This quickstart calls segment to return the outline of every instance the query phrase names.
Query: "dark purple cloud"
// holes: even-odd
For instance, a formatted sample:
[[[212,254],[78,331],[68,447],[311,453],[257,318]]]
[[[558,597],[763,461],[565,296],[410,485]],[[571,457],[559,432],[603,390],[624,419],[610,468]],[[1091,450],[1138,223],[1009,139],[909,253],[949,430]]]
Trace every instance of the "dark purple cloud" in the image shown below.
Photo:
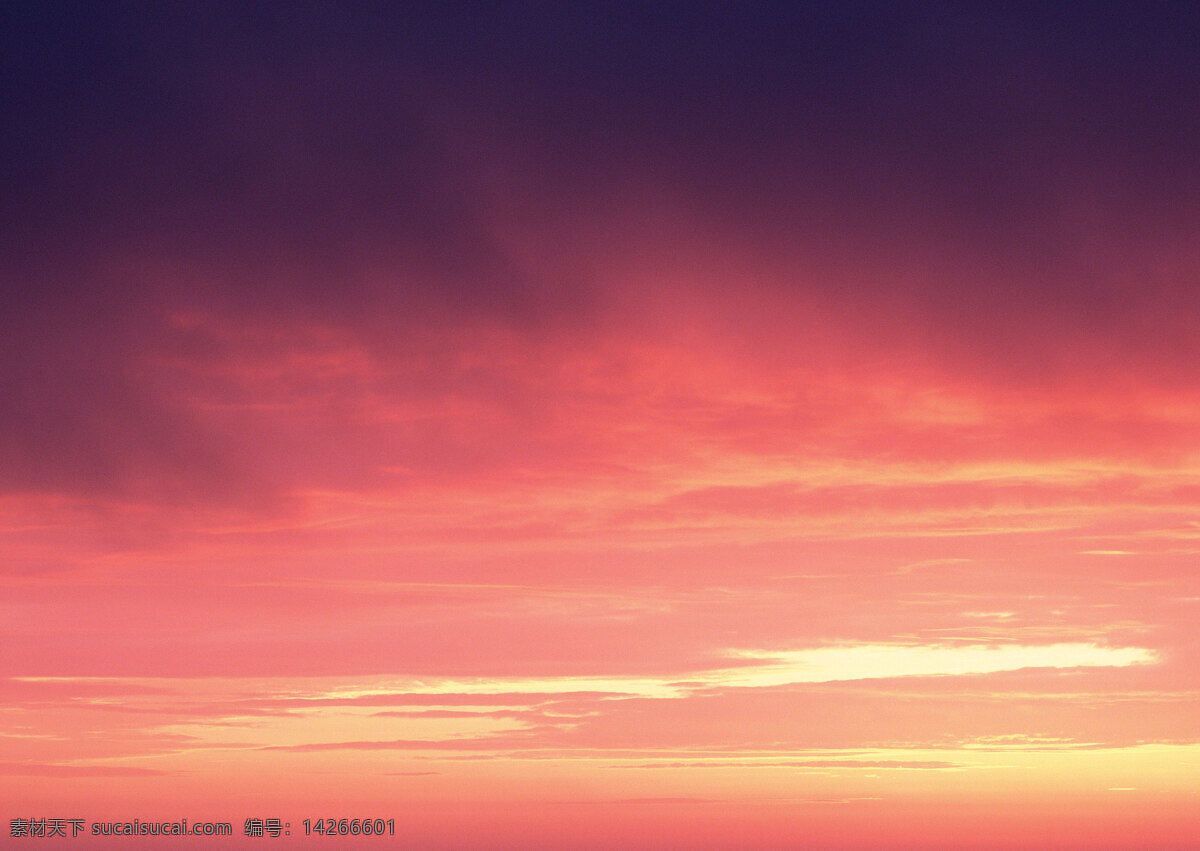
[[[0,488],[201,499],[261,499],[282,487],[278,471],[256,469],[242,435],[221,433],[146,377],[145,359],[171,347],[170,311],[199,310],[269,324],[290,317],[349,329],[373,351],[387,355],[416,329],[498,324],[530,337],[640,312],[645,284],[619,280],[627,267],[664,282],[720,261],[729,272],[693,287],[712,304],[761,300],[771,321],[754,326],[730,315],[726,333],[787,341],[793,320],[814,301],[888,351],[922,350],[973,376],[1021,382],[1132,370],[1161,382],[1192,383],[1194,290],[1197,173],[1192,158],[1200,125],[1200,66],[1193,43],[1200,20],[1191,6],[848,4],[832,6],[678,4],[584,8],[532,3],[498,5],[81,4],[9,4],[1,29],[5,101],[0,148],[1,277],[0,348]]]

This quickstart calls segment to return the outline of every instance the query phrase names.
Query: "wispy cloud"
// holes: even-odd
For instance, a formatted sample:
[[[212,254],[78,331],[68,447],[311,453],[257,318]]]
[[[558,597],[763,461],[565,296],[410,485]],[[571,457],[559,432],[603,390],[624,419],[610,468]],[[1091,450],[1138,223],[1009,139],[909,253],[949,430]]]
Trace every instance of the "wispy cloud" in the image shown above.
[[[164,776],[170,772],[141,767],[106,765],[28,763],[0,762],[0,776],[68,778],[111,778]]]

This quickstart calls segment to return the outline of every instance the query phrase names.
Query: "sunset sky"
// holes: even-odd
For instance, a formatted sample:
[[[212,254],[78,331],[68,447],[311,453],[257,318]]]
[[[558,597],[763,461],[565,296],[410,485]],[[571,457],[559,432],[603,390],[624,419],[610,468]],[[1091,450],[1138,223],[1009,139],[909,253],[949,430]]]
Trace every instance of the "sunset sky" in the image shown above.
[[[147,3],[4,4],[0,24],[0,838],[14,819],[231,821],[237,847],[604,848],[1200,848],[1200,15],[1193,4]],[[301,837],[303,819],[393,818],[397,838]],[[290,822],[291,840],[241,836],[249,817]],[[111,839],[82,836],[32,847],[118,847]],[[161,847],[220,849],[221,840],[175,837]]]

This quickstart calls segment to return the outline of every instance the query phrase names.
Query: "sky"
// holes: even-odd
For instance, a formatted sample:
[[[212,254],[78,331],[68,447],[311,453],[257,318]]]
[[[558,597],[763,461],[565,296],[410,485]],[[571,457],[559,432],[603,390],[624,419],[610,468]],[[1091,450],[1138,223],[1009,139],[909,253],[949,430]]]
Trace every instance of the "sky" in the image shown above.
[[[499,4],[58,2],[0,8],[0,281],[0,828],[12,839],[18,820],[83,819],[85,834],[38,847],[122,847],[89,832],[102,822],[230,822],[236,845],[322,845],[303,820],[385,818],[404,841],[422,848],[1195,848],[1200,840],[1200,197],[1200,16],[1190,4],[860,3]],[[289,838],[244,836],[250,818],[285,821]],[[171,848],[219,848],[213,837],[174,837]],[[380,837],[335,837],[340,847],[383,847]]]

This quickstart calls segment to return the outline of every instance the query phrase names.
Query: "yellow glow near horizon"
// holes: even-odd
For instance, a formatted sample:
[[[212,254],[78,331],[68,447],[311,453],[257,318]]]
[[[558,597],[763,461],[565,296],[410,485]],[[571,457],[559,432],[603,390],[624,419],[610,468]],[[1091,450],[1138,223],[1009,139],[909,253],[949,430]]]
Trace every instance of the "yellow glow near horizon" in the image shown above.
[[[370,688],[337,690],[328,695],[342,699],[400,692],[427,694],[457,694],[605,692],[617,696],[663,698],[681,698],[703,688],[759,688],[796,684],[916,676],[956,676],[1018,670],[1028,668],[1121,667],[1156,663],[1159,655],[1151,649],[1136,647],[1107,647],[1091,643],[1060,643],[1051,645],[921,645],[879,644],[837,645],[789,651],[731,650],[727,655],[733,659],[763,660],[761,664],[694,672],[671,677],[593,677],[489,678],[393,681]]]

